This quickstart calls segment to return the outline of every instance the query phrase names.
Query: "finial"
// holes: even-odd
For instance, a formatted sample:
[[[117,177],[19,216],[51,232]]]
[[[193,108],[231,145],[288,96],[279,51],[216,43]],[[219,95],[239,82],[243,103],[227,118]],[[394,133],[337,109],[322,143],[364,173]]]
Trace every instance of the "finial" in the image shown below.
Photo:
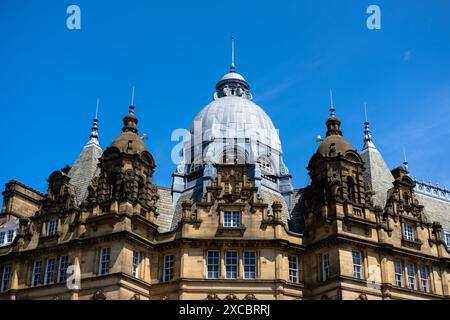
[[[230,72],[235,72],[235,63],[234,59],[235,43],[235,39],[233,35],[231,38],[231,63]]]
[[[405,148],[403,146],[403,150],[404,160],[403,164],[406,170],[408,170],[408,166],[409,162],[407,160]]]
[[[362,151],[363,150],[367,150],[365,149],[371,148],[376,150],[376,148],[373,142],[372,134],[370,129],[370,125],[368,120],[367,111],[367,103],[364,103],[365,122],[364,123],[364,143]]]
[[[330,111],[330,116],[335,116],[335,109],[333,101],[333,95],[331,87],[330,89],[330,106],[329,113]]]
[[[365,122],[368,123],[367,108],[367,104],[368,103],[364,102],[364,106],[365,118]]]
[[[95,115],[95,119],[99,120],[98,119],[99,102],[99,99],[97,99],[96,111]]]
[[[129,107],[129,111],[130,113],[134,113],[134,99],[135,91],[135,87],[133,86],[132,88],[131,103]]]
[[[89,137],[89,141],[88,141],[87,145],[93,145],[91,144],[98,145],[99,147],[98,136],[98,117],[99,103],[99,99],[97,99],[96,108],[95,118],[93,120],[93,124],[91,128],[91,133]]]

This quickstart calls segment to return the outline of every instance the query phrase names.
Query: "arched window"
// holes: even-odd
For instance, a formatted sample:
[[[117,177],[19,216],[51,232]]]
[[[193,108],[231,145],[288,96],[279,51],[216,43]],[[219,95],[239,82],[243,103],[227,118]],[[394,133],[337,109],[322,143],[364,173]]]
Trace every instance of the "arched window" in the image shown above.
[[[245,164],[246,162],[246,156],[245,152],[237,148],[228,148],[223,151],[223,152],[220,158],[220,162],[223,164]]]
[[[352,177],[348,176],[347,178],[347,182],[348,196],[349,200],[355,201],[356,200],[355,193],[355,185],[354,181]]]
[[[270,158],[263,156],[261,157],[260,157],[258,161],[260,168],[262,172],[270,174],[274,174],[274,169],[271,161]]]
[[[191,164],[189,169],[189,173],[192,173],[197,171],[201,169],[202,168],[202,164],[197,162],[196,162]]]
[[[406,192],[403,193],[403,198],[405,203],[408,204],[410,203],[410,197],[408,193]]]

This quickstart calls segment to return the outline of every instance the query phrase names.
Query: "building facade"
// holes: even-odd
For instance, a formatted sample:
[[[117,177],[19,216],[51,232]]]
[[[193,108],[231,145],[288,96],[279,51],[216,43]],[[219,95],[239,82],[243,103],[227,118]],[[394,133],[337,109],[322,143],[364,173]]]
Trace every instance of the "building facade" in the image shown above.
[[[406,163],[390,171],[374,143],[368,120],[364,128],[364,144],[360,153],[345,139],[334,106],[330,106],[330,115],[326,122],[326,135],[308,163],[310,185],[300,189],[293,188],[289,171],[284,163],[281,141],[271,119],[253,100],[249,83],[232,68],[217,84],[213,100],[195,118],[183,146],[183,161],[176,167],[171,188],[154,185],[152,178],[156,165],[152,155],[138,134],[138,121],[133,104],[124,118],[121,134],[103,151],[98,140],[98,119],[94,120],[91,134],[74,165],[51,173],[48,179],[48,190],[45,194],[15,180],[8,182],[3,193],[0,233],[0,299],[158,299],[223,299],[230,300],[281,299],[357,299],[364,300],[401,299],[450,299],[450,191],[410,177]]]

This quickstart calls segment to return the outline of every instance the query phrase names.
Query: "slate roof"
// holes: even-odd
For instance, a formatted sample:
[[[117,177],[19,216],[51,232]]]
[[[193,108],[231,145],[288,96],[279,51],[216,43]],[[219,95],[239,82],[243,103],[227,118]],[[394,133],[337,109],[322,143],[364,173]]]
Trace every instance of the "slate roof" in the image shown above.
[[[420,204],[424,205],[424,209],[428,222],[439,222],[442,226],[445,231],[450,231],[450,202],[442,200],[423,194],[416,192],[416,197]]]
[[[156,204],[157,208],[158,217],[156,222],[159,227],[159,232],[166,232],[171,230],[172,221],[173,219],[172,196],[170,188],[163,187],[157,186],[158,190],[158,194],[159,198]]]
[[[85,146],[79,155],[75,162],[75,163],[69,172],[69,176],[71,177],[70,183],[74,186],[75,190],[75,200],[78,206],[86,198],[87,194],[87,189],[93,178],[99,175],[98,160],[102,154],[102,149],[98,146],[93,145],[89,146]]]
[[[394,178],[391,173],[383,158],[378,150],[371,148],[367,148],[360,154],[364,162],[363,179],[369,184],[372,189],[374,193],[374,205],[378,205],[384,207],[386,200],[388,190],[393,187]]]
[[[103,151],[100,146],[98,140],[98,120],[97,115],[94,119],[88,143],[83,148],[68,174],[71,178],[70,183],[74,186],[75,192],[75,201],[77,205],[80,205],[82,201],[84,201],[87,195],[87,189],[93,178],[99,175],[98,160],[101,156]]]

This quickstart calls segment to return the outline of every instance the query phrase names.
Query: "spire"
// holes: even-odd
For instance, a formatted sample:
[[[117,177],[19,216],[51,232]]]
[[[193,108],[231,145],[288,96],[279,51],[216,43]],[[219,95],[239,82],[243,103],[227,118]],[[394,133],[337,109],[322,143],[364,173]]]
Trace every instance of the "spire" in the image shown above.
[[[86,146],[94,145],[99,146],[98,135],[98,115],[99,103],[99,99],[97,99],[96,112],[95,117],[93,120],[93,124],[91,129],[91,133],[89,137],[89,140]]]
[[[134,113],[134,108],[135,110],[134,103],[135,87],[132,88],[131,103],[129,107],[129,112],[123,119],[124,127],[123,125],[122,132],[132,132],[136,134],[138,133],[137,126],[138,120]]]
[[[375,149],[376,151],[376,147],[373,142],[372,134],[370,128],[370,124],[368,120],[367,111],[367,105],[365,102],[364,105],[365,116],[364,129],[364,140],[363,151],[369,148]]]
[[[330,103],[329,114],[330,116],[326,122],[327,130],[328,128],[326,135],[327,137],[331,135],[338,135],[342,136],[342,132],[340,130],[341,121],[337,118],[334,105],[333,98],[332,90],[330,88]]]
[[[408,171],[408,165],[409,163],[406,156],[406,152],[404,146],[403,149],[403,153],[404,159],[403,166],[406,171]]]
[[[235,68],[234,55],[235,45],[235,41],[234,36],[232,36],[231,41],[231,61],[230,72],[233,73],[235,72]]]
[[[333,95],[331,87],[330,89],[330,106],[329,113],[330,111],[330,116],[335,116],[335,109],[333,101]]]

